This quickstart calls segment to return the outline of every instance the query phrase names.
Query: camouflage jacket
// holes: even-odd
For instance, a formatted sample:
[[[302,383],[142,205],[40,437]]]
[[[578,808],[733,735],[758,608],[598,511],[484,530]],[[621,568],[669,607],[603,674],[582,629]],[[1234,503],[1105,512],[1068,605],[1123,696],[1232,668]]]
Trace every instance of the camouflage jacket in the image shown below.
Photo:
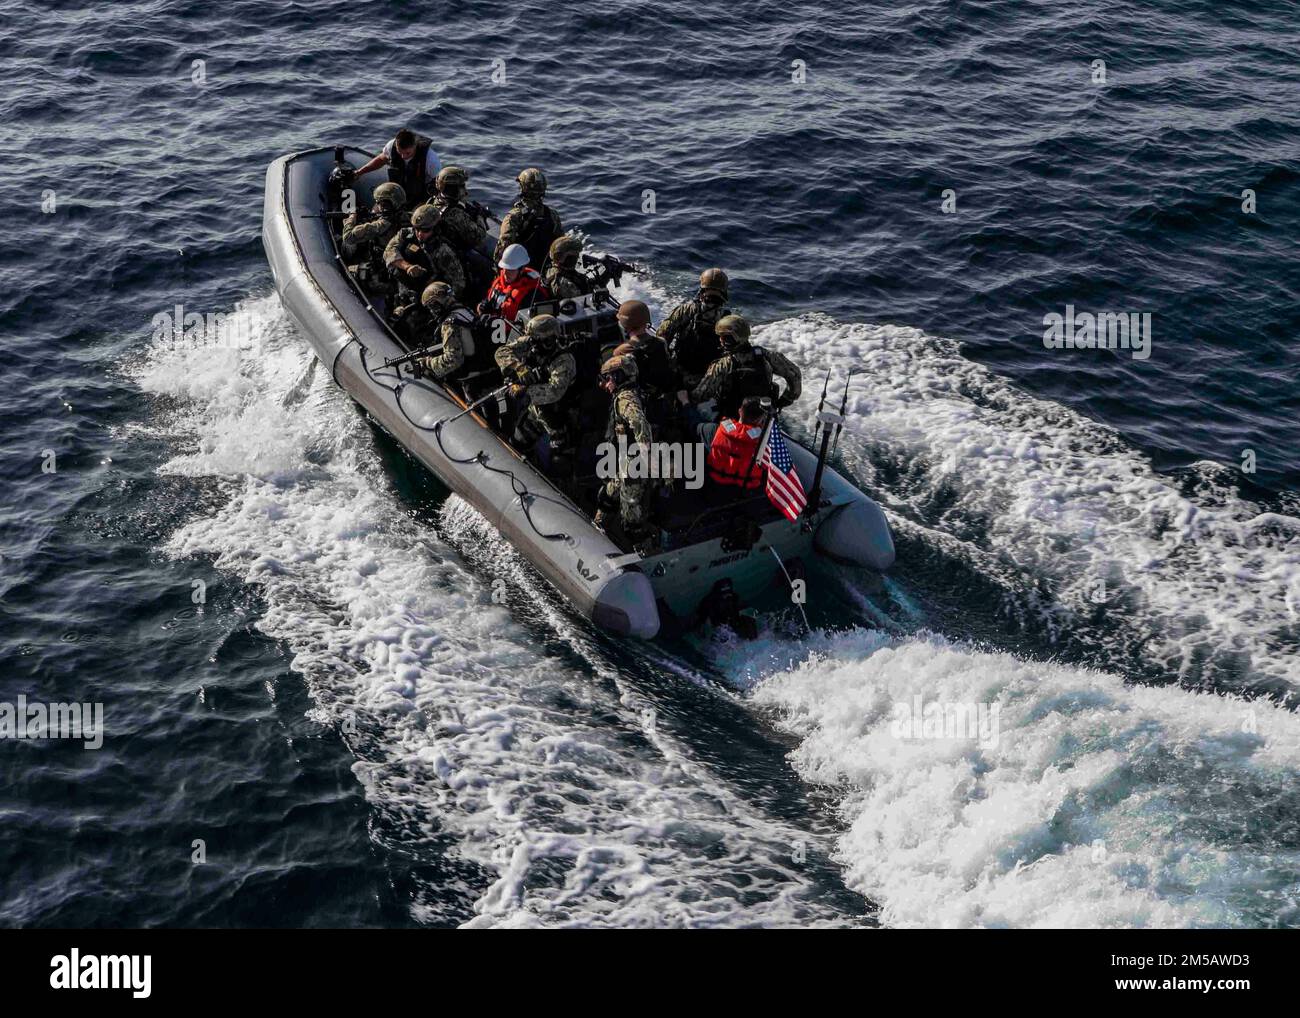
[[[459,258],[446,240],[436,234],[423,245],[417,240],[414,227],[405,227],[390,239],[385,249],[383,259],[385,265],[402,283],[419,293],[432,282],[441,281],[449,284],[458,299],[464,298],[467,281]],[[430,273],[419,280],[412,280],[395,267],[399,260],[423,265]]]
[[[538,216],[544,217],[539,221],[539,228],[545,228],[545,216],[550,218],[551,238],[560,237],[563,232],[560,217],[553,209],[539,202],[529,202],[519,198],[502,221],[493,262],[499,262],[505,249],[513,243],[525,243],[524,230]],[[540,269],[540,264],[533,267]]]
[[[473,316],[466,308],[455,306],[437,328],[437,341],[441,342],[443,348],[440,353],[432,354],[421,359],[421,367],[428,373],[440,380],[460,369],[464,365],[469,352],[473,350],[475,341],[471,331]],[[423,345],[429,345],[435,342],[435,336],[425,336]]]
[[[367,256],[372,252],[381,255],[392,237],[410,221],[404,212],[389,218],[358,209],[350,214],[344,221],[342,237],[342,248],[344,256],[348,258]]]
[[[717,398],[723,393],[732,374],[738,369],[752,367],[758,359],[765,360],[773,376],[782,378],[787,384],[782,400],[783,406],[792,403],[800,396],[802,386],[800,369],[784,355],[774,350],[756,348],[746,343],[739,346],[731,353],[723,355],[710,365],[702,380],[690,393],[691,401],[698,403]]]
[[[553,296],[559,299],[573,299],[594,292],[596,285],[592,278],[578,269],[549,264],[544,277],[547,286]]]
[[[441,224],[453,246],[462,249],[479,249],[487,235],[486,229],[478,217],[459,201],[440,195],[430,203],[444,215]]]
[[[494,355],[497,364],[508,382],[520,379],[530,372],[543,376],[545,380],[524,382],[530,403],[535,406],[542,406],[558,402],[569,390],[577,376],[576,362],[572,354],[566,350],[560,349],[543,364],[536,363],[537,359],[531,349],[531,341],[526,337],[518,337],[498,349]]]

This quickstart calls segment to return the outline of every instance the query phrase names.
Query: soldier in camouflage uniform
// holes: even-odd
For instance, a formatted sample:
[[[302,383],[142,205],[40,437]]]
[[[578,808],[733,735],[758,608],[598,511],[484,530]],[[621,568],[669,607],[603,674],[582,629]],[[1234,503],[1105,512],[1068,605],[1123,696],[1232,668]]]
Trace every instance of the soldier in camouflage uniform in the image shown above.
[[[614,349],[611,356],[631,355],[637,363],[637,387],[645,410],[655,431],[664,441],[676,441],[680,437],[681,427],[678,399],[679,381],[667,349],[661,338],[651,328],[651,318],[648,306],[640,300],[628,300],[619,305],[617,320],[626,337],[625,341]]]
[[[430,204],[423,204],[412,213],[410,226],[404,228],[391,238],[384,252],[384,264],[398,285],[398,304],[411,305],[431,280],[447,282],[459,299],[465,296],[466,278],[458,257],[441,232],[441,213]]]
[[[547,435],[553,467],[552,473],[561,475],[572,469],[574,441],[571,410],[574,402],[577,365],[572,353],[560,347],[561,330],[558,320],[553,315],[539,314],[529,319],[524,334],[497,349],[495,359],[505,381],[510,385],[509,396],[515,407],[527,406],[526,412],[519,416],[514,432],[514,442],[523,450],[531,450],[542,433]]]
[[[710,364],[722,354],[715,332],[716,323],[722,318],[732,313],[727,304],[729,292],[729,279],[720,268],[711,268],[701,273],[699,290],[693,299],[677,306],[660,325],[659,334],[667,345],[686,388],[694,388],[702,379]]]
[[[621,437],[629,454],[639,444],[648,455],[653,438],[652,428],[637,385],[638,371],[636,360],[629,355],[611,357],[601,367],[601,386],[613,397],[605,441],[616,445]],[[608,479],[597,502],[601,505],[594,522],[599,526],[607,525],[606,511],[618,506],[619,521],[629,544],[643,548],[652,543],[656,529],[651,520],[652,500],[658,483],[656,479],[626,477],[624,465],[620,464],[619,476]]]
[[[436,181],[437,195],[430,203],[442,213],[442,224],[446,237],[456,246],[467,248],[479,248],[487,236],[487,228],[480,207],[474,207],[468,200],[468,174],[463,168],[456,166],[447,166],[439,173]]]
[[[547,189],[547,180],[540,169],[529,168],[522,171],[517,178],[520,194],[501,223],[494,261],[499,263],[506,248],[515,243],[522,244],[528,251],[531,265],[540,269],[546,261],[551,243],[563,233],[562,224],[559,215],[542,201]]]
[[[582,242],[575,236],[565,235],[556,239],[551,245],[549,251],[549,261],[544,279],[553,296],[559,299],[575,299],[595,291],[598,285],[593,278],[577,267],[577,261],[582,249]]]
[[[443,234],[460,257],[469,285],[469,292],[466,297],[467,303],[474,303],[484,295],[495,273],[492,264],[484,250],[484,243],[487,237],[487,209],[468,198],[468,174],[462,167],[448,165],[439,173],[436,181],[437,193],[431,204],[442,213],[441,225]]]
[[[711,364],[703,379],[690,393],[690,398],[697,404],[711,399],[715,401],[715,419],[736,418],[742,401],[746,396],[771,397],[779,410],[793,403],[801,394],[801,372],[795,364],[779,352],[749,345],[750,326],[742,316],[732,314],[720,319],[714,329],[725,353]],[[786,383],[785,391],[778,396],[774,382],[775,377],[781,377]]]
[[[371,298],[385,298],[391,295],[392,285],[382,259],[388,241],[408,223],[404,210],[406,198],[403,189],[395,183],[385,182],[375,187],[373,208],[368,212],[356,208],[344,221],[342,236],[342,253],[348,261],[348,270]]]
[[[404,311],[401,321],[410,345],[419,349],[441,344],[441,351],[424,356],[415,362],[418,372],[442,381],[454,382],[468,369],[478,367],[477,345],[472,330],[474,318],[471,312],[458,303],[449,285],[439,280],[428,285],[421,296],[420,305]]]

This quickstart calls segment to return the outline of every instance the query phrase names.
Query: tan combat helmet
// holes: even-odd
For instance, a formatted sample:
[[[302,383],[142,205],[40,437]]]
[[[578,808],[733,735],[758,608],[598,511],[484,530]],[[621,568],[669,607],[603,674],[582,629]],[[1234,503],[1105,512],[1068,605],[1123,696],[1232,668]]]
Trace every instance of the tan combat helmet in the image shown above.
[[[748,322],[741,315],[731,314],[723,317],[715,324],[715,332],[721,344],[724,349],[732,349],[737,346],[747,344],[749,340],[751,330]]]
[[[522,170],[517,178],[520,193],[526,196],[541,199],[545,194],[548,186],[546,178],[541,170],[533,167]]]
[[[635,357],[629,354],[623,354],[611,357],[602,364],[600,374],[602,379],[608,376],[614,378],[616,385],[628,384],[636,382],[638,375],[638,369]]]
[[[552,315],[543,313],[530,318],[525,329],[525,336],[542,346],[552,346],[557,342],[560,336],[560,322]]]
[[[549,258],[552,264],[566,266],[573,266],[582,249],[582,241],[574,235],[566,234],[555,239],[549,249]]]
[[[467,193],[468,177],[467,171],[458,166],[450,165],[443,168],[439,173],[436,179],[436,188],[439,193],[451,198],[461,198]]]
[[[421,296],[421,302],[424,307],[431,312],[439,311],[451,304],[454,299],[454,293],[450,285],[442,281],[433,281],[425,288]]]
[[[386,207],[387,211],[392,211],[403,208],[406,203],[406,195],[404,189],[398,184],[394,182],[383,182],[376,187],[373,194],[374,204]]]
[[[620,304],[616,316],[620,325],[625,331],[629,332],[649,326],[651,318],[648,306],[640,300],[628,300]]]
[[[699,289],[704,293],[712,293],[724,301],[729,298],[729,280],[725,272],[719,268],[710,268],[703,271],[699,278]]]
[[[411,218],[411,223],[414,228],[431,230],[438,226],[442,217],[441,211],[432,205],[425,202],[413,211]]]

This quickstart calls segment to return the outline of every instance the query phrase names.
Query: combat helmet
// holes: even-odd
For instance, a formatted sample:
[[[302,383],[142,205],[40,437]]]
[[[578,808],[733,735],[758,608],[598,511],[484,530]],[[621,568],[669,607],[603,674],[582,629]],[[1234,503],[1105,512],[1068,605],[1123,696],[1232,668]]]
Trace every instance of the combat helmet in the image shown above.
[[[533,167],[522,170],[517,178],[520,193],[526,196],[541,199],[545,194],[548,186],[546,178],[541,170]]]
[[[617,312],[617,319],[621,327],[628,332],[649,326],[651,318],[648,306],[640,300],[628,300],[621,303]]]
[[[702,294],[714,294],[723,301],[727,300],[729,296],[729,278],[721,268],[710,268],[703,271],[699,278],[699,288]]]
[[[638,375],[637,360],[630,354],[621,354],[610,357],[602,365],[600,371],[601,380],[607,377],[614,379],[616,387],[621,387],[636,382]]]
[[[748,343],[751,331],[749,323],[740,315],[732,314],[719,319],[715,326],[715,332],[723,349],[732,349],[737,346]]]
[[[448,283],[441,281],[435,281],[428,284],[421,295],[421,302],[424,307],[431,312],[435,312],[444,309],[454,301],[454,292]]]
[[[426,203],[415,209],[411,216],[411,225],[416,229],[433,229],[438,226],[442,218],[442,212],[433,205]]]
[[[542,348],[552,348],[558,343],[561,332],[560,323],[555,316],[543,313],[530,318],[525,329],[525,336]]]
[[[582,243],[579,238],[571,234],[566,234],[555,239],[549,249],[549,258],[552,264],[567,266],[573,265],[582,250]]]
[[[445,166],[438,174],[435,185],[438,192],[452,198],[463,197],[467,191],[468,179],[468,172],[461,167],[453,165]]]
[[[375,189],[373,194],[374,204],[384,207],[386,211],[395,211],[403,208],[406,204],[406,195],[404,190],[399,184],[390,181],[379,184]]]

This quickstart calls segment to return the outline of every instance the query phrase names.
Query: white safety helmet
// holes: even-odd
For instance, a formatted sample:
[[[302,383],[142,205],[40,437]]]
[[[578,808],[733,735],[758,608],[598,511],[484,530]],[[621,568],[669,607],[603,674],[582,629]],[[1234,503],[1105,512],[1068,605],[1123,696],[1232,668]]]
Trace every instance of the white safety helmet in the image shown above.
[[[520,244],[512,244],[507,247],[498,263],[498,267],[508,269],[519,269],[529,265],[530,257],[526,247]]]

